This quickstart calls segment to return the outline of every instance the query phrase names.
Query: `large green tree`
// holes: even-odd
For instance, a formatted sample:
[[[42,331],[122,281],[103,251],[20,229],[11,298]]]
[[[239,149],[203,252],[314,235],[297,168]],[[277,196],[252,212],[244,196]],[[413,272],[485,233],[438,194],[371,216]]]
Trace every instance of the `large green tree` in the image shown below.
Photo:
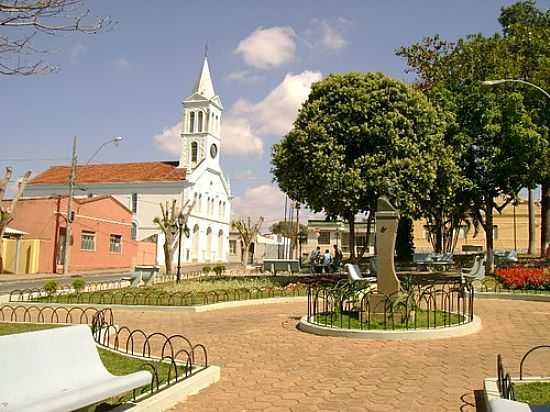
[[[442,158],[447,155],[443,140],[444,121],[422,93],[399,81],[378,73],[347,73],[343,74],[333,74],[313,85],[310,95],[302,107],[291,131],[277,144],[273,145],[272,172],[281,189],[291,198],[316,211],[322,211],[330,218],[341,217],[348,221],[350,228],[350,243],[351,259],[355,258],[355,217],[359,212],[374,214],[377,197],[387,195],[403,215],[416,218],[423,214],[422,206],[428,201],[427,190],[436,183],[437,171]]]
[[[500,211],[506,204],[514,199],[521,187],[530,187],[541,178],[541,162],[548,144],[541,131],[533,121],[525,96],[512,88],[489,89],[481,85],[482,80],[516,77],[521,67],[517,62],[517,57],[510,53],[511,43],[507,37],[497,34],[487,38],[478,33],[459,40],[456,44],[446,42],[437,36],[425,39],[421,42],[399,50],[397,54],[406,58],[410,69],[418,75],[418,87],[426,91],[432,101],[454,113],[455,127],[447,129],[447,141],[458,155],[458,163],[468,184],[457,193],[457,203],[464,206],[460,213],[469,213],[477,224],[483,227],[486,233],[488,258],[487,268],[490,273],[494,270],[493,253],[493,210]],[[440,101],[436,98],[446,89],[446,98]]]
[[[502,9],[499,19],[503,29],[503,33],[515,62],[516,70],[520,71],[518,77],[528,81],[550,93],[550,10],[540,10],[534,1],[521,1]],[[542,173],[538,182],[541,186],[541,206],[542,211],[541,238],[541,256],[545,253],[550,241],[550,145],[546,144],[545,153],[539,158],[538,165],[539,169]],[[539,132],[549,143],[550,113],[550,99],[546,97],[538,90],[518,84],[518,88],[525,97],[525,103],[531,117]]]

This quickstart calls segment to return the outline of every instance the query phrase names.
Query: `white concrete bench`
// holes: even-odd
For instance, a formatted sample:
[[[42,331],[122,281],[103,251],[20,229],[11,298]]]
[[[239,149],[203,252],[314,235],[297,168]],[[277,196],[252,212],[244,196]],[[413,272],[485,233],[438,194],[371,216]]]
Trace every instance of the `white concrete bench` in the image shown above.
[[[365,281],[374,282],[376,281],[376,277],[363,277],[360,269],[358,265],[354,264],[346,264],[345,266],[348,273],[348,276],[350,280],[355,281]]]
[[[550,410],[550,409],[544,409],[544,406],[535,406],[532,408],[526,403],[520,402],[504,399],[494,399],[489,401],[489,412],[525,412],[546,411]]]
[[[56,412],[80,410],[93,410],[96,404],[109,398],[149,384],[152,376],[149,371],[140,371],[124,376],[112,376],[105,368],[100,358],[89,325],[78,325],[4,336],[0,336],[0,370],[3,374],[0,378],[0,412],[16,411],[21,412]]]

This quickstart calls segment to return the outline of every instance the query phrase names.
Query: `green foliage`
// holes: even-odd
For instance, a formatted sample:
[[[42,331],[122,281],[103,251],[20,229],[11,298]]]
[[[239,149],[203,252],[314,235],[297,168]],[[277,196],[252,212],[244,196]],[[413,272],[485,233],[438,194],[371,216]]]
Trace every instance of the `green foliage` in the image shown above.
[[[212,270],[217,276],[221,276],[221,274],[225,271],[226,267],[223,265],[217,265],[213,267]]]
[[[492,214],[494,209],[499,210],[515,198],[521,187],[533,187],[535,183],[549,181],[550,172],[547,166],[550,161],[548,127],[550,119],[547,100],[535,88],[509,83],[492,87],[482,86],[481,81],[492,79],[516,79],[527,78],[536,85],[547,88],[550,71],[550,15],[537,9],[533,1],[522,1],[502,9],[499,20],[504,32],[487,37],[480,34],[467,35],[453,44],[443,40],[438,36],[427,38],[417,44],[399,49],[396,53],[405,58],[410,69],[418,75],[418,87],[426,91],[431,100],[443,111],[452,115],[445,139],[455,154],[465,183],[456,193],[454,203],[465,207],[453,210],[444,204],[442,210],[446,216],[472,219],[475,226],[482,225],[487,235],[487,249],[492,250]]]
[[[73,289],[78,293],[82,291],[85,288],[86,282],[83,278],[77,278],[73,280],[72,285]]]
[[[49,295],[53,295],[57,291],[58,287],[59,286],[57,281],[53,280],[49,280],[44,284],[43,288],[46,292]]]
[[[270,229],[272,233],[282,235],[286,237],[295,236],[297,229],[296,222],[282,221],[277,222],[271,225]],[[307,236],[308,230],[306,225],[299,224],[298,234],[302,237]]]
[[[202,272],[205,274],[209,274],[212,270],[213,269],[209,266],[205,266],[202,268]]]
[[[277,144],[273,145],[272,162],[272,172],[281,189],[293,199],[306,205],[315,212],[324,211],[330,219],[340,215],[349,221],[359,212],[375,211],[377,197],[386,194],[403,215],[418,217],[423,214],[422,206],[429,200],[425,191],[436,183],[438,166],[443,160],[452,162],[444,148],[443,133],[446,127],[445,121],[422,93],[397,80],[388,77],[380,73],[347,73],[343,74],[333,74],[314,84],[307,100],[303,105],[291,131]]]
[[[414,252],[413,222],[410,218],[409,218],[403,217],[405,218],[400,218],[397,231],[396,245],[396,249],[397,259],[402,262],[410,262],[413,260]]]

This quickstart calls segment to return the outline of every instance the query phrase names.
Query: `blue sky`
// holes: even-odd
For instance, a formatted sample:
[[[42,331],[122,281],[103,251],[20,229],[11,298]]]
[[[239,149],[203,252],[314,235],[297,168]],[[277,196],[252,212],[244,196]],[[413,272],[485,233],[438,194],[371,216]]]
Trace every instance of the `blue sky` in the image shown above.
[[[0,77],[0,120],[2,125],[0,166],[13,165],[18,176],[30,167],[36,174],[50,165],[68,163],[72,136],[79,136],[79,159],[84,162],[102,142],[119,135],[125,138],[124,144],[101,152],[95,161],[108,162],[177,159],[177,124],[181,119],[181,101],[191,90],[200,68],[206,41],[215,90],[221,97],[226,113],[223,127],[222,164],[232,183],[235,197],[234,208],[238,213],[271,216],[282,215],[281,196],[272,186],[269,170],[270,148],[290,126],[297,107],[307,94],[310,83],[332,72],[359,71],[381,71],[398,78],[406,79],[403,61],[394,55],[395,49],[436,33],[451,40],[472,32],[492,33],[500,29],[497,20],[500,8],[513,1],[446,0],[404,1],[262,1],[242,0],[230,2],[178,1],[149,2],[124,0],[98,0],[88,3],[93,15],[107,15],[119,23],[110,31],[96,35],[70,34],[40,37],[40,44],[52,51],[43,58],[61,68],[56,73],[26,78]],[[537,6],[548,8],[550,1],[539,1]]]

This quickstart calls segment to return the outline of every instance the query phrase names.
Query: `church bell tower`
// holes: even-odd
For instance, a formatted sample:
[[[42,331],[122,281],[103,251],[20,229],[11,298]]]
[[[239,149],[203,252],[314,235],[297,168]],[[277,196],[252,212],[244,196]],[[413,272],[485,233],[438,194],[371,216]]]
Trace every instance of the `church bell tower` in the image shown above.
[[[181,135],[181,153],[179,167],[186,168],[189,174],[206,161],[206,166],[215,170],[221,170],[219,161],[221,141],[221,125],[223,109],[220,97],[215,93],[211,77],[207,56],[205,55],[201,70],[193,89],[192,94],[183,100],[183,117]]]

